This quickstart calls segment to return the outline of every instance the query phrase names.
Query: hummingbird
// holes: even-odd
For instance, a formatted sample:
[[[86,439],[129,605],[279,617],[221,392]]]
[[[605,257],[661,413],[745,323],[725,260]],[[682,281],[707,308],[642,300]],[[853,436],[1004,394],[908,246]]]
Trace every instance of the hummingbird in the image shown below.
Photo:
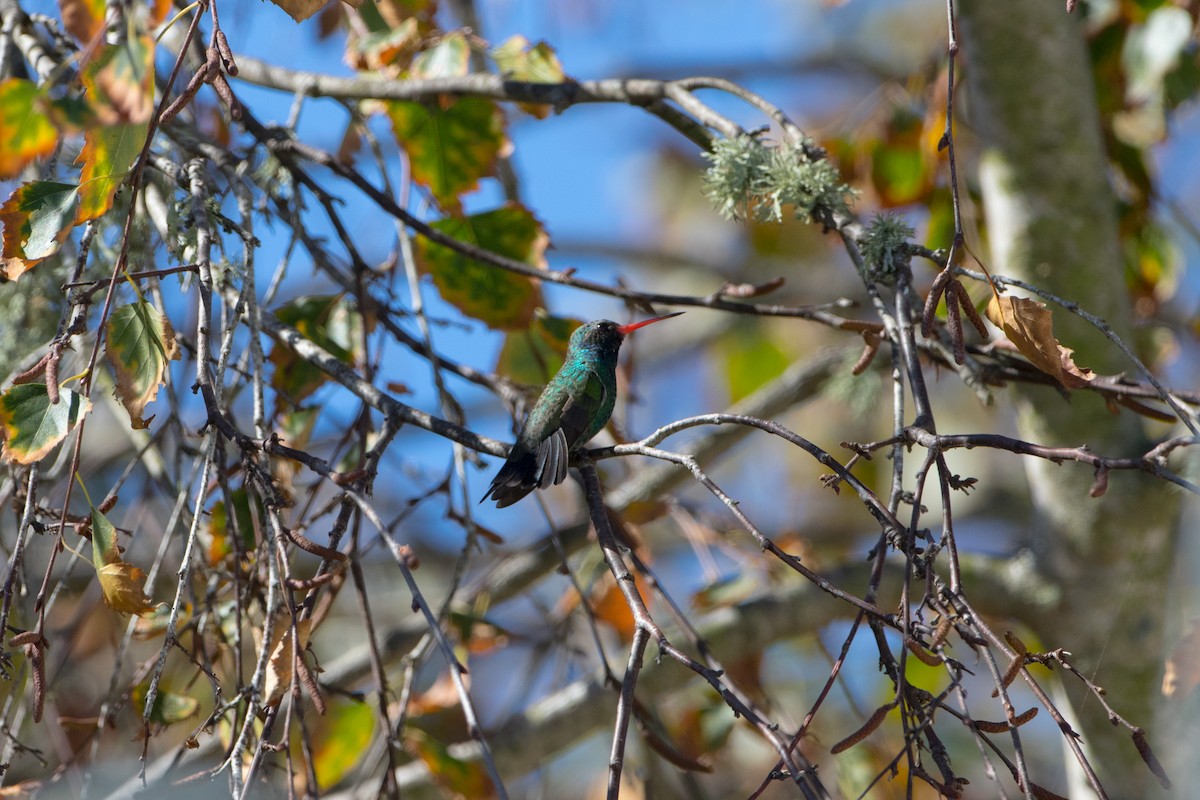
[[[610,320],[596,320],[580,326],[571,335],[563,365],[546,386],[525,421],[504,465],[499,470],[481,501],[494,498],[499,509],[512,505],[536,488],[544,488],[562,483],[566,478],[570,453],[593,438],[606,424],[614,409],[616,397],[616,367],[619,349],[626,335],[637,329],[685,313],[677,312],[622,326]]]

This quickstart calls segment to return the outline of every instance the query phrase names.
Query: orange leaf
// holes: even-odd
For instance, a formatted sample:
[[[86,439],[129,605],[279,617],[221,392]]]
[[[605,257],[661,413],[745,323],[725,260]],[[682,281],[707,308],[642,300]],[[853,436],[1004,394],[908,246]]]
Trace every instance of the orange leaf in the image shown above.
[[[1080,388],[1095,378],[1093,371],[1077,366],[1071,357],[1072,350],[1061,345],[1054,336],[1052,314],[1044,304],[1028,299],[994,294],[985,311],[989,320],[1002,329],[1014,346],[1037,368],[1054,377],[1066,388]]]
[[[58,0],[63,26],[81,43],[86,45],[98,38],[104,30],[105,0]]]
[[[409,713],[411,717],[418,717],[456,707],[461,702],[456,685],[448,669],[426,690],[415,695],[409,703]],[[469,674],[463,674],[463,679],[469,687]]]
[[[606,623],[615,629],[622,640],[627,642],[632,640],[636,624],[624,595],[611,577],[606,577],[600,585],[600,589],[593,593],[592,603],[594,616],[599,620]],[[641,597],[649,604],[647,587],[641,575],[635,575],[634,585]]]

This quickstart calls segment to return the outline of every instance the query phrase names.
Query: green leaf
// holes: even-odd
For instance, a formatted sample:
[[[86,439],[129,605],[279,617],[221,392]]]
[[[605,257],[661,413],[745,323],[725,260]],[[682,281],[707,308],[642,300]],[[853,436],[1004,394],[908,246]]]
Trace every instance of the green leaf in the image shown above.
[[[3,259],[16,259],[20,264],[8,264],[6,278],[13,279],[34,265],[57,252],[73,228],[78,186],[46,181],[34,181],[19,186],[0,208],[0,221],[4,223],[3,244]]]
[[[116,372],[116,396],[129,412],[133,429],[143,429],[149,426],[150,419],[143,419],[142,414],[146,406],[155,399],[160,387],[164,383],[169,361],[180,359],[179,348],[169,321],[148,302],[141,300],[113,310],[107,325],[106,353]]]
[[[517,382],[534,385],[547,383],[561,366],[566,355],[570,334],[584,322],[576,319],[550,316],[539,311],[528,330],[518,330],[508,333],[498,358],[495,371]]]
[[[353,365],[358,354],[364,320],[340,295],[327,296],[311,296],[299,298],[276,310],[277,317],[345,363]],[[299,357],[283,344],[276,344],[268,358],[275,367],[271,386],[281,392],[287,400],[298,403],[327,382],[328,378],[324,373]]]
[[[0,179],[14,178],[31,160],[51,154],[59,137],[47,114],[38,106],[39,92],[35,84],[27,80],[13,78],[0,83],[0,141],[3,145],[0,149]]]
[[[199,701],[187,695],[166,690],[161,687],[156,694],[149,718],[153,722],[165,725],[169,725],[181,722],[195,715],[199,709]],[[134,687],[133,696],[134,703],[140,714],[144,715],[145,701],[149,686],[148,682]]]
[[[120,551],[117,544],[117,533],[115,528],[103,513],[93,507],[91,511],[91,535],[94,567],[98,570],[109,564],[114,564],[121,561]]]
[[[326,791],[336,785],[356,767],[366,753],[374,732],[375,722],[374,711],[369,704],[347,700],[334,702],[332,712],[325,719],[313,757],[313,765],[318,785]]]
[[[387,104],[387,111],[398,143],[408,155],[413,179],[431,190],[435,198],[448,208],[456,209],[460,206],[459,195],[477,189],[480,179],[493,174],[498,156],[507,153],[511,146],[505,134],[503,114],[497,104],[486,98],[465,97],[447,100],[444,104],[426,104],[408,101],[396,101]]]
[[[788,355],[770,336],[764,326],[752,323],[738,326],[729,334],[721,339],[720,347],[725,363],[731,402],[737,402],[780,375],[790,363]]]
[[[0,396],[0,423],[4,433],[3,458],[21,464],[31,464],[40,460],[64,439],[77,422],[91,409],[90,401],[83,396],[67,389],[59,389],[59,403],[52,404],[45,384],[32,383],[14,386]]]
[[[924,156],[917,146],[881,144],[873,153],[872,172],[871,177],[885,207],[893,207],[903,205],[919,200],[926,189],[928,184]]]
[[[111,208],[114,195],[140,153],[148,134],[148,123],[91,126],[85,133],[85,143],[76,162],[83,164],[79,189],[81,202],[75,220],[77,224],[100,217]]]
[[[532,279],[478,262],[448,248],[419,238],[415,254],[422,269],[430,274],[443,298],[471,317],[481,320],[493,328],[507,330],[522,330],[530,325],[536,308],[542,305],[541,291]],[[452,217],[435,222],[433,227],[446,234],[495,253],[539,267],[545,267],[544,252],[549,240],[539,221],[523,206],[510,204],[492,211],[460,218]]]
[[[514,35],[497,48],[492,51],[492,57],[503,74],[512,80],[536,83],[561,83],[565,78],[561,63],[552,47],[542,40],[532,47],[524,36]],[[519,108],[536,117],[544,118],[550,113],[550,106],[543,104],[521,103]]]
[[[466,75],[469,69],[470,47],[464,34],[460,30],[446,35],[433,47],[421,53],[412,61],[412,77],[419,78],[451,77]]]

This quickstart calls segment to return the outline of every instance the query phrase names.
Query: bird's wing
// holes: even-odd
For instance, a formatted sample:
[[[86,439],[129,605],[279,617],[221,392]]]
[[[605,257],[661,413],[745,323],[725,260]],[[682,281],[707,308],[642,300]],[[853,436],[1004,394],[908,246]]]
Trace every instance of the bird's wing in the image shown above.
[[[537,485],[543,488],[561,483],[566,479],[570,450],[595,433],[592,428],[597,410],[603,407],[606,395],[604,384],[594,372],[590,372],[580,394],[568,398],[562,407],[559,427],[536,447]]]

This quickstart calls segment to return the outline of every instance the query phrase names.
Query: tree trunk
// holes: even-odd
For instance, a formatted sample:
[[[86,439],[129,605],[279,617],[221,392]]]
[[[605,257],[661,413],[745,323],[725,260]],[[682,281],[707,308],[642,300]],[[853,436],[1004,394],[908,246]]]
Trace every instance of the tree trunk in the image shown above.
[[[1079,13],[1068,17],[1061,3],[1050,0],[962,0],[960,7],[961,52],[968,80],[967,121],[982,145],[979,168],[993,268],[1000,273],[1024,278],[1106,319],[1128,343],[1132,317],[1117,234],[1116,211]],[[1060,612],[1027,621],[1046,646],[1068,648],[1080,670],[1108,690],[1107,700],[1127,719],[1150,729],[1150,745],[1166,745],[1150,725],[1160,682],[1163,650],[1164,594],[1174,557],[1178,496],[1163,482],[1132,472],[1112,475],[1106,495],[1093,500],[1088,493],[1095,476],[1084,468],[1028,458],[1024,463],[1037,517],[1032,543],[1044,574],[1064,590]],[[1098,397],[1043,388],[1015,388],[1022,437],[1042,444],[1088,446],[1105,455],[1140,455],[1148,449],[1140,418],[1128,412],[1113,416]],[[1157,784],[1140,759],[1127,732],[1111,726],[1100,704],[1069,676],[1063,680],[1081,723],[1084,742],[1112,798],[1148,798]],[[1076,350],[1076,363],[1104,374],[1132,369],[1120,352],[1087,322],[1061,309],[1053,310],[1058,339]]]

